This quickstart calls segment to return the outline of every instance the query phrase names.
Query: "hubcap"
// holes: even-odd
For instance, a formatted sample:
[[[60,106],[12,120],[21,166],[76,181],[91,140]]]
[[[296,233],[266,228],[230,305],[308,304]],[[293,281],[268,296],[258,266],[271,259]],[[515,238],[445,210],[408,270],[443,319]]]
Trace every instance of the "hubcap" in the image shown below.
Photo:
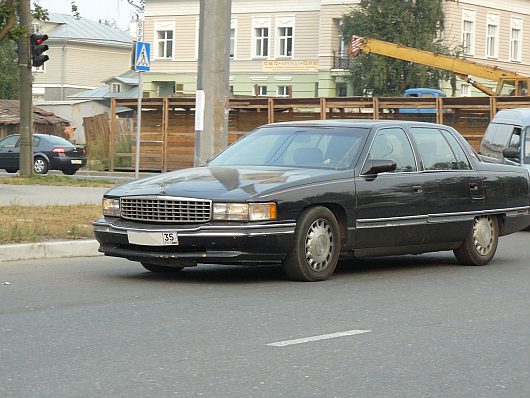
[[[36,159],[34,165],[34,169],[36,173],[42,173],[44,169],[44,161],[40,159]]]
[[[308,231],[305,242],[305,254],[308,265],[315,271],[321,271],[327,268],[329,265],[334,252],[335,243],[332,229],[330,224],[325,219],[318,219],[311,224]]]
[[[484,256],[488,254],[491,250],[494,242],[494,229],[493,220],[489,217],[480,217],[475,220],[473,228],[473,235],[474,245],[476,249],[479,254]]]

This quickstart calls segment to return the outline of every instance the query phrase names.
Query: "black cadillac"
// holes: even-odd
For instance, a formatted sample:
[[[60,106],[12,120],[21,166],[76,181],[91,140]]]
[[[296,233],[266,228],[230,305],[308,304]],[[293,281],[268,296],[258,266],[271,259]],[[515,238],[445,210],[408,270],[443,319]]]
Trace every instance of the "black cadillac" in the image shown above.
[[[452,250],[460,264],[485,265],[494,257],[499,237],[521,230],[530,224],[529,171],[520,167],[483,162],[458,132],[447,126],[415,122],[360,120],[279,123],[263,126],[231,145],[203,167],[181,170],[128,183],[109,190],[103,197],[103,218],[94,222],[95,233],[104,254],[141,262],[146,269],[156,272],[170,272],[203,263],[255,265],[281,263],[288,278],[306,281],[324,280],[331,276],[340,257],[382,256]]]

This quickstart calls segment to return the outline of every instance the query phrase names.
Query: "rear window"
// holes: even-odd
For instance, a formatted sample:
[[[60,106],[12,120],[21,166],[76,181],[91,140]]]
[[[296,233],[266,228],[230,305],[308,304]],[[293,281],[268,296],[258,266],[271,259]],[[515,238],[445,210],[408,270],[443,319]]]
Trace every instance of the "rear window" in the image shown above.
[[[46,141],[52,145],[69,146],[74,146],[70,142],[63,138],[58,136],[51,135],[47,135],[46,137],[45,135],[45,141]]]

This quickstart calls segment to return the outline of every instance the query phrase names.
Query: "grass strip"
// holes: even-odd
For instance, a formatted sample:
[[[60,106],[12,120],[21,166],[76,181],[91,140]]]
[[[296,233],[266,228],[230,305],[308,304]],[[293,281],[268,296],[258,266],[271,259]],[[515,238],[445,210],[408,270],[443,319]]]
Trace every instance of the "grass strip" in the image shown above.
[[[102,214],[101,206],[89,204],[69,205],[27,206],[14,204],[6,206],[0,206],[0,244],[15,243],[27,243],[54,240],[94,239],[92,222]]]
[[[18,185],[44,185],[65,186],[88,187],[112,187],[116,185],[116,183],[111,181],[105,180],[84,179],[65,176],[41,175],[33,175],[30,177],[22,177],[18,176],[10,177],[0,178],[0,183]]]

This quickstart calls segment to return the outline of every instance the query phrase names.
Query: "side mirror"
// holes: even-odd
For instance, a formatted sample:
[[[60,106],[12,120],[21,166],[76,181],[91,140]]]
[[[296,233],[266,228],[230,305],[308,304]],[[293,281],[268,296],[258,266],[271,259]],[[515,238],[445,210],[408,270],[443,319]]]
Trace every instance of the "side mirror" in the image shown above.
[[[391,160],[371,159],[366,162],[361,174],[365,176],[375,176],[380,173],[386,172],[390,172],[395,170],[397,166],[395,162]]]
[[[508,147],[503,150],[503,157],[509,159],[518,159],[520,155],[519,153],[519,149],[512,147]]]

